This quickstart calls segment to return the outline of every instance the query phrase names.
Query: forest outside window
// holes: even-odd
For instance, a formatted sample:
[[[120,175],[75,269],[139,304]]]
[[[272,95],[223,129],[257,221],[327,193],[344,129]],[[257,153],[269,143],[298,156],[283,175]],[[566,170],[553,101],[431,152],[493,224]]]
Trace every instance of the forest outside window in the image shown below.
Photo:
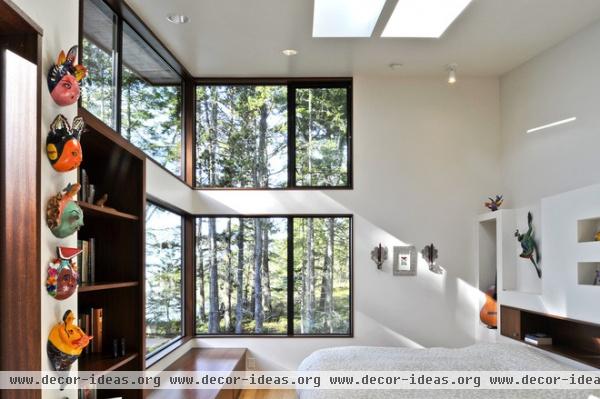
[[[207,217],[196,218],[196,335],[340,336],[350,336],[352,332],[351,281],[352,220],[350,216],[329,215],[321,216]]]
[[[293,188],[352,188],[351,151],[351,79],[328,82],[311,82],[290,80],[281,82],[266,82],[262,84],[244,84],[221,82],[199,84],[196,90],[196,135],[195,188],[268,188],[272,189]]]
[[[146,267],[145,271],[146,287],[146,355],[149,356],[168,346],[175,340],[183,336],[183,287],[182,283],[183,269],[183,241],[182,216],[151,203],[147,203],[146,212]]]

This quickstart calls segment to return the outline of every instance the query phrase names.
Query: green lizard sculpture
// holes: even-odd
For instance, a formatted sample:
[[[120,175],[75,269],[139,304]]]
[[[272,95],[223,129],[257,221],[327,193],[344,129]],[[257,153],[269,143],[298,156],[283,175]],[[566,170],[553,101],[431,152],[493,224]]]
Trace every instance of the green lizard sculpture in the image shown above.
[[[540,279],[542,274],[539,265],[540,257],[537,244],[534,237],[534,231],[532,222],[533,218],[531,212],[528,212],[528,231],[524,234],[520,234],[518,229],[515,234],[515,236],[521,244],[522,252],[520,255],[521,258],[528,259],[532,262],[536,270],[538,276]]]

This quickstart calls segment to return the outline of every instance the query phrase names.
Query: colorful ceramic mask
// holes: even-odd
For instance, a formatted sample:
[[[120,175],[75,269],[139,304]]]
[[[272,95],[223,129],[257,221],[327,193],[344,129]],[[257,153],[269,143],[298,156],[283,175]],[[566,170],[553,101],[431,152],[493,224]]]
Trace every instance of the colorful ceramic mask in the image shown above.
[[[83,251],[77,248],[57,247],[58,258],[49,263],[47,281],[46,285],[48,293],[57,300],[63,300],[68,298],[76,291],[78,283],[78,270],[76,258]]]
[[[76,65],[77,52],[78,47],[73,45],[66,55],[63,50],[59,55],[56,64],[52,66],[48,73],[47,82],[51,96],[56,103],[61,106],[66,106],[74,104],[78,101],[80,94],[80,82],[87,74],[87,69],[81,65]]]
[[[48,337],[47,348],[48,357],[55,371],[69,371],[71,366],[79,356],[84,348],[88,345],[92,337],[87,335],[78,326],[74,324],[74,315],[71,310],[67,310],[63,317],[63,321],[55,325],[51,330]]]
[[[64,238],[69,236],[79,230],[83,224],[83,213],[81,209],[74,200],[73,200],[80,188],[80,184],[70,184],[61,192],[49,199],[47,206],[47,225],[55,236],[59,238]]]
[[[58,115],[50,126],[50,131],[47,137],[46,144],[47,156],[54,169],[59,172],[64,172],[71,171],[79,167],[82,161],[82,149],[79,140],[83,131],[84,125],[82,117],[74,117],[72,128],[69,124],[67,119],[62,115]]]

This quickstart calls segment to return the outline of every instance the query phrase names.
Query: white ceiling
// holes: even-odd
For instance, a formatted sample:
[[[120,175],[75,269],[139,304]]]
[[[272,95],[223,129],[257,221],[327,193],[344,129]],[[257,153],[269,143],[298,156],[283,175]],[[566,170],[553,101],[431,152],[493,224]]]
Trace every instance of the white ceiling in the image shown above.
[[[224,76],[238,77],[289,76],[347,76],[364,73],[428,76],[444,74],[444,65],[457,62],[459,75],[480,76],[502,75],[546,49],[560,42],[600,18],[600,0],[474,0],[440,39],[362,38],[312,38],[313,0],[125,0],[129,4],[193,75],[201,77]],[[165,20],[169,13],[183,13],[192,20],[186,25],[175,25]],[[374,32],[381,33],[395,1],[389,0]],[[280,51],[288,48],[298,49],[299,53],[296,57],[284,57]],[[393,71],[387,66],[391,63],[403,63],[403,68]]]

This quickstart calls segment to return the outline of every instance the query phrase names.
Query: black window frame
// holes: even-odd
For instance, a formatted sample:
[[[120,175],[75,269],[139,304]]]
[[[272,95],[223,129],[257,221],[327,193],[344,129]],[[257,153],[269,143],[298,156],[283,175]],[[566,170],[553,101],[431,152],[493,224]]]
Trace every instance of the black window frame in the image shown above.
[[[188,335],[188,322],[186,305],[189,300],[186,282],[188,277],[187,272],[189,263],[186,245],[188,245],[186,224],[188,221],[188,216],[185,212],[154,197],[147,195],[145,209],[150,205],[179,216],[181,220],[181,316],[181,335],[172,339],[165,345],[156,349],[152,352],[146,354],[146,333],[145,329],[146,325],[146,305],[147,293],[145,288],[146,280],[146,270],[147,266],[146,261],[146,224],[144,223],[144,301],[143,307],[144,315],[144,357],[147,368],[171,352],[185,340]]]
[[[78,59],[83,59],[84,17],[84,2],[94,3],[97,7],[108,7],[114,14],[116,18],[114,55],[113,66],[116,83],[114,89],[113,120],[114,128],[110,128],[121,136],[122,102],[123,67],[123,46],[124,24],[127,24],[132,31],[139,36],[148,47],[152,51],[169,67],[179,76],[181,83],[181,145],[180,174],[178,175],[164,166],[151,155],[136,146],[146,157],[159,167],[180,181],[189,182],[188,170],[187,165],[189,156],[187,152],[189,132],[188,112],[185,104],[189,102],[186,92],[191,80],[191,75],[187,71],[145,24],[133,11],[128,5],[116,0],[79,0],[79,35],[78,44],[80,53]],[[77,105],[83,108],[81,97]]]
[[[193,319],[193,337],[198,338],[354,338],[354,295],[353,291],[354,285],[354,215],[341,213],[313,214],[287,214],[195,214],[191,216],[194,234],[193,241],[194,248],[193,253],[193,291]],[[227,334],[198,334],[196,326],[196,311],[197,307],[196,300],[197,285],[196,272],[197,263],[196,254],[197,236],[196,221],[199,218],[278,218],[287,219],[287,334],[267,334],[245,333],[237,334],[233,333]],[[349,222],[349,230],[348,234],[349,244],[349,328],[348,333],[338,334],[294,334],[294,285],[295,281],[294,270],[294,237],[293,233],[294,227],[293,220],[296,218],[347,218]]]
[[[287,145],[288,149],[287,174],[287,183],[285,187],[206,187],[197,185],[197,164],[196,160],[197,128],[194,120],[193,143],[192,188],[196,190],[276,190],[353,190],[353,77],[341,77],[339,78],[199,78],[195,79],[194,94],[194,114],[196,110],[196,95],[198,86],[270,86],[279,85],[287,87]],[[344,88],[347,92],[347,108],[348,113],[347,120],[347,184],[338,186],[297,186],[296,180],[296,90],[306,88]]]

